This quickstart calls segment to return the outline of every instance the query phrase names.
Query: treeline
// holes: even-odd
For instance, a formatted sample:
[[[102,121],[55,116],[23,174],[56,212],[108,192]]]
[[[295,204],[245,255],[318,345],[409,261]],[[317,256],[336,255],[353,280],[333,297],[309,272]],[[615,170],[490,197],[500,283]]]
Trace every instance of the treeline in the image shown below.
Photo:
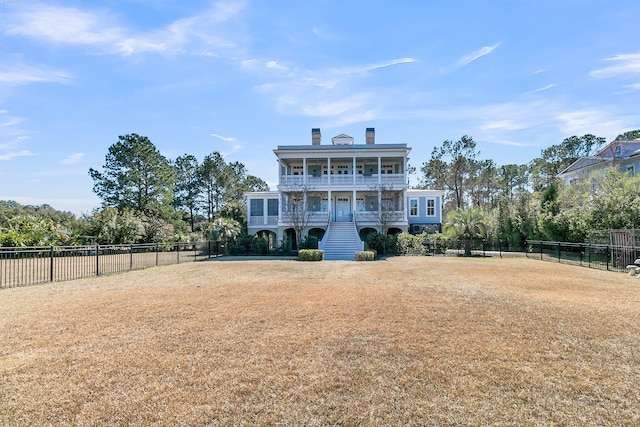
[[[135,134],[119,136],[117,143],[110,146],[101,170],[92,168],[88,171],[94,182],[94,191],[103,201],[102,207],[78,219],[71,213],[57,211],[48,206],[23,206],[11,201],[0,202],[0,245],[7,246],[64,245],[93,243],[110,244],[197,240],[205,238],[232,239],[245,229],[246,214],[242,198],[243,192],[269,190],[266,182],[249,173],[241,162],[226,162],[220,153],[214,151],[199,161],[195,156],[186,154],[173,160],[166,159],[148,138]]]
[[[472,137],[466,136],[456,141],[446,141],[433,149],[430,159],[421,165],[420,188],[445,188],[444,213],[445,222],[444,231],[450,237],[464,240],[482,238],[496,245],[523,247],[526,239],[583,242],[593,238],[600,230],[640,228],[640,178],[629,173],[612,170],[593,174],[579,182],[566,187],[556,176],[579,158],[593,154],[605,144],[605,139],[591,134],[581,136],[573,136],[542,150],[541,156],[526,164],[497,165],[491,160],[481,160]],[[630,140],[640,137],[640,129],[617,136],[618,140]]]
[[[0,246],[60,245],[96,243],[105,244],[198,240],[203,238],[241,242],[249,247],[252,236],[246,236],[246,208],[241,198],[244,192],[269,190],[265,181],[250,174],[241,162],[226,162],[220,153],[213,152],[200,160],[188,153],[170,161],[164,157],[147,137],[131,134],[120,137],[109,149],[101,169],[90,168],[89,173],[94,181],[94,192],[104,201],[101,208],[79,218],[68,212],[57,211],[49,206],[23,206],[11,201],[0,201]],[[566,187],[556,176],[580,157],[593,154],[607,141],[603,138],[587,134],[568,138],[541,151],[541,156],[526,164],[496,165],[494,161],[482,159],[473,139],[467,135],[456,141],[447,140],[434,148],[429,159],[420,166],[419,188],[444,189],[444,238],[467,240],[482,238],[492,244],[504,247],[522,248],[526,239],[581,242],[588,241],[602,229],[640,229],[640,177],[613,170],[586,177],[579,182]],[[621,141],[640,138],[640,129],[617,136]]]

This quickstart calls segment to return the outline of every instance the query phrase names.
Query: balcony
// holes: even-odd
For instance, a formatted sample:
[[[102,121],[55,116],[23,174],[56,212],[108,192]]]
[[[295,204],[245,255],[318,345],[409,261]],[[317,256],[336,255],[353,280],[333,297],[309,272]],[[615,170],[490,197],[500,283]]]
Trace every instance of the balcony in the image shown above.
[[[348,174],[344,175],[333,175],[329,176],[325,175],[319,177],[308,175],[305,183],[305,176],[301,175],[280,175],[280,185],[284,186],[303,185],[316,186],[333,185],[338,185],[342,186],[347,185],[371,186],[381,184],[393,185],[401,187],[406,185],[406,178],[405,174],[383,174],[361,175],[363,174],[351,175]]]

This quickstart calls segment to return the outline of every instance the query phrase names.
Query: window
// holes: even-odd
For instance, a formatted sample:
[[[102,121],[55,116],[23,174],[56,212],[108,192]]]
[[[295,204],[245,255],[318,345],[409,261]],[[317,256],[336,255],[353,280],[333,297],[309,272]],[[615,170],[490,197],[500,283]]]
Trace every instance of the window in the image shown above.
[[[278,200],[276,199],[268,199],[268,216],[278,216]]]
[[[426,215],[429,216],[435,216],[435,199],[427,199],[426,202],[426,211],[427,209]]]
[[[631,165],[627,167],[627,171],[631,176],[635,176],[635,170],[634,165]]]
[[[410,199],[409,202],[410,212],[410,216],[418,216],[418,199]]]
[[[368,211],[377,211],[378,209],[378,196],[376,195],[369,195],[365,196],[365,210]]]
[[[321,210],[321,197],[319,196],[311,196],[310,194],[307,198],[307,204],[309,213],[310,212],[320,212]]]
[[[264,214],[264,200],[262,199],[251,199],[250,204],[250,215],[253,216],[263,216]]]

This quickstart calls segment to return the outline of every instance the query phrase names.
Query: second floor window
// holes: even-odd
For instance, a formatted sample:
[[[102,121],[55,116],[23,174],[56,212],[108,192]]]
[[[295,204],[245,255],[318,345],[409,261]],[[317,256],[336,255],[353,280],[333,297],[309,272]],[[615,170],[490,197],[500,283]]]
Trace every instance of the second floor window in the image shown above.
[[[278,200],[276,199],[268,199],[268,216],[278,216]]]

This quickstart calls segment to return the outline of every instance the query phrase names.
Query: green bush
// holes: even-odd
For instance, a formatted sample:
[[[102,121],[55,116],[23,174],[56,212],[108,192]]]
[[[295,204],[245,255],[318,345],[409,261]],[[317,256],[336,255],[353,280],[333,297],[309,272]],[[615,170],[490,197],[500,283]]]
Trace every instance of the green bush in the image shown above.
[[[367,251],[359,251],[355,252],[355,260],[358,261],[373,261],[375,258],[375,252],[370,250],[365,250]]]
[[[373,257],[374,259],[377,258],[377,250],[373,249],[365,249],[365,251],[370,252],[371,252],[373,253]]]
[[[298,252],[298,256],[301,261],[322,261],[324,258],[324,251],[315,249],[299,249]]]

